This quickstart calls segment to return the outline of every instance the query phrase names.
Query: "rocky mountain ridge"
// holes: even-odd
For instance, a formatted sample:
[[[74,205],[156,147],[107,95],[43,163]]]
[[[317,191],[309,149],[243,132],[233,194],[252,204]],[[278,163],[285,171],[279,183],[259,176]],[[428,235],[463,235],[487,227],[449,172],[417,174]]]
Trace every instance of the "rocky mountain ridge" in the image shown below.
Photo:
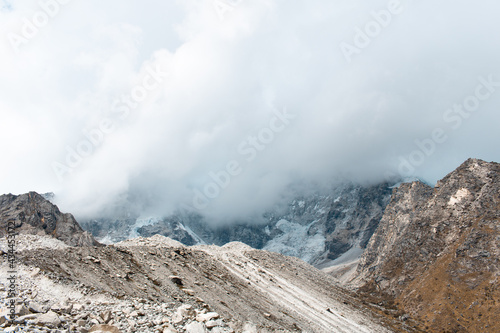
[[[13,194],[0,195],[0,236],[5,237],[10,226],[14,232],[27,234],[50,235],[72,246],[95,246],[100,245],[91,234],[83,230],[71,214],[64,214],[54,205],[41,195],[35,192],[28,192],[30,193],[19,195],[11,195]]]
[[[489,163],[475,159],[470,159],[438,182],[435,188],[419,182],[404,184],[394,190],[391,200],[379,225],[362,256],[355,277],[350,283],[366,293],[374,295],[378,294],[387,300],[394,301],[399,309],[424,322],[429,332],[500,332],[500,325],[497,319],[500,314],[500,163]]]

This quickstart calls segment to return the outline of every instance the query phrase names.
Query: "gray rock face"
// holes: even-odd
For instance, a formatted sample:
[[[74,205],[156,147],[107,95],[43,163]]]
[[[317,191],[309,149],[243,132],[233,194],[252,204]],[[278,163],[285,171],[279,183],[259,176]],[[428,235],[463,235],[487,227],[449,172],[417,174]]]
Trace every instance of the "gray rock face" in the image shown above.
[[[89,232],[104,243],[113,243],[122,241],[139,236],[148,237],[158,234],[179,241],[188,246],[200,243],[199,239],[185,228],[180,217],[176,215],[162,218],[158,218],[140,219],[135,215],[127,213],[123,213],[115,218],[99,218],[88,220],[83,220],[81,223],[82,228]]]
[[[369,292],[379,291],[392,297],[405,312],[422,319],[437,330],[480,332],[496,332],[500,331],[500,327],[494,313],[500,313],[500,237],[500,164],[490,163],[475,159],[469,159],[456,170],[445,177],[433,188],[418,182],[402,185],[395,190],[379,226],[361,258],[354,284]]]
[[[124,214],[124,216],[118,216],[114,218],[99,218],[86,220],[82,220],[79,222],[82,228],[91,233],[95,237],[100,240],[106,238],[113,242],[117,242],[122,241],[127,239],[130,233],[132,228],[136,222],[137,216],[131,216],[128,214]]]
[[[371,186],[359,186],[348,184],[337,188],[327,195],[315,195],[304,197],[300,197],[291,202],[284,213],[273,212],[268,214],[270,222],[268,229],[273,236],[263,249],[270,250],[289,255],[297,256],[310,263],[317,265],[322,265],[337,258],[354,247],[364,248],[378,224],[389,201],[391,190],[388,183]]]
[[[201,214],[190,212],[180,212],[171,216],[144,222],[124,213],[122,218],[110,219],[100,219],[82,222],[82,227],[104,242],[115,242],[138,236],[148,237],[158,234],[177,240],[188,246],[200,243],[213,244],[221,246],[232,241],[239,241],[258,249],[263,249],[298,257],[313,265],[322,265],[338,257],[353,247],[365,248],[367,243],[377,226],[389,201],[391,193],[390,183],[368,186],[362,186],[351,184],[343,184],[326,193],[313,192],[306,195],[298,194],[286,204],[260,214],[258,220],[235,221],[224,226],[212,227]]]
[[[199,239],[194,235],[190,234],[186,229],[181,220],[179,216],[170,216],[162,219],[158,222],[154,224],[141,227],[137,229],[137,233],[143,237],[150,237],[157,234],[171,238],[176,240],[188,246],[195,245],[199,243]]]
[[[29,234],[49,235],[58,239],[71,246],[97,246],[99,244],[90,233],[84,231],[71,214],[64,214],[60,212],[58,208],[43,197],[35,192],[31,192],[18,196],[10,194],[0,196],[0,235],[6,235],[8,226],[14,224],[16,232],[20,233]]]
[[[408,232],[412,232],[408,228],[412,220],[420,213],[424,211],[428,201],[433,193],[433,189],[429,186],[420,182],[402,184],[399,188],[395,189],[389,205],[386,209],[385,214],[379,227],[372,237],[366,250],[362,256],[358,271],[373,271],[372,267],[376,267],[386,260],[393,257],[401,257],[403,251],[399,243],[405,237]],[[409,242],[411,241],[408,237],[404,242]]]

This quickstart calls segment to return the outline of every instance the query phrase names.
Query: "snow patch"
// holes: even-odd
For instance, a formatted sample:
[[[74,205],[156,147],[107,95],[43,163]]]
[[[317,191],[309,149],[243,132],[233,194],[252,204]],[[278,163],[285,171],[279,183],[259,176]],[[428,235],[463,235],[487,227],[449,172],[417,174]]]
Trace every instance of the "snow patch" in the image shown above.
[[[201,245],[206,244],[190,227],[186,226],[181,223],[179,223],[179,227],[187,232],[196,242],[195,246],[196,245]]]
[[[132,238],[136,238],[140,236],[137,231],[139,228],[155,224],[161,221],[161,218],[155,217],[149,217],[147,218],[138,218],[133,226],[132,226],[129,234],[128,239]]]
[[[283,219],[277,222],[276,227],[283,232],[283,234],[271,240],[264,246],[263,250],[280,253],[285,255],[297,257],[307,262],[311,262],[320,256],[324,253],[326,238],[320,231],[313,235],[309,235],[308,232],[310,228],[316,221],[304,226],[297,223],[290,222]]]
[[[115,241],[113,240],[109,234],[106,235],[106,236],[100,239],[98,239],[99,242],[106,245],[110,245],[115,243]]]

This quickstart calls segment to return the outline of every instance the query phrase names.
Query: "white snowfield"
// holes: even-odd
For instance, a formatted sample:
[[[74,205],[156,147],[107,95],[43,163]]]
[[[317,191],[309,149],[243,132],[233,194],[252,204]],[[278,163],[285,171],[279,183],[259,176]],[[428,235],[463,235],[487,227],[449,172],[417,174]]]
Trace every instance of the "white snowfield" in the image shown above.
[[[244,251],[253,251],[251,247],[238,242],[233,242],[222,247],[212,246],[193,246],[216,258],[232,273],[242,279],[249,279],[250,283],[261,292],[270,296],[275,303],[280,305],[287,309],[288,313],[293,313],[293,316],[307,322],[309,327],[314,327],[314,330],[307,333],[379,333],[391,331],[376,323],[372,319],[340,301],[330,297],[327,292],[323,293],[313,290],[308,290],[293,281],[286,280],[272,272],[257,265],[244,255]]]
[[[282,219],[276,224],[276,228],[283,232],[283,234],[272,239],[264,246],[263,250],[265,250],[299,258],[306,262],[312,262],[323,255],[325,251],[325,245],[326,239],[321,230],[312,236],[308,234],[310,227],[319,221],[316,220],[307,225],[302,225]]]

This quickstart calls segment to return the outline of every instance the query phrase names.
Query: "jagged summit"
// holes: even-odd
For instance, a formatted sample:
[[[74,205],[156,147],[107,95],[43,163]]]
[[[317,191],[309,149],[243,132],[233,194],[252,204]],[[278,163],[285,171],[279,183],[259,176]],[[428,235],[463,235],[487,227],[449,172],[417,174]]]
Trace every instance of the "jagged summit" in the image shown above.
[[[463,186],[467,184],[475,186],[489,182],[489,176],[491,176],[499,170],[500,164],[495,162],[487,162],[479,159],[469,158],[456,169],[448,174],[441,180],[437,182],[436,187],[441,187],[445,184],[459,184]]]
[[[7,228],[12,225],[15,226],[15,232],[24,234],[43,235],[49,235],[62,241],[71,246],[79,246],[100,245],[91,234],[83,230],[71,214],[67,214],[61,213],[57,206],[54,205],[41,195],[35,192],[30,192],[25,194],[19,195],[8,194],[0,196],[0,235],[4,236],[7,232]]]

